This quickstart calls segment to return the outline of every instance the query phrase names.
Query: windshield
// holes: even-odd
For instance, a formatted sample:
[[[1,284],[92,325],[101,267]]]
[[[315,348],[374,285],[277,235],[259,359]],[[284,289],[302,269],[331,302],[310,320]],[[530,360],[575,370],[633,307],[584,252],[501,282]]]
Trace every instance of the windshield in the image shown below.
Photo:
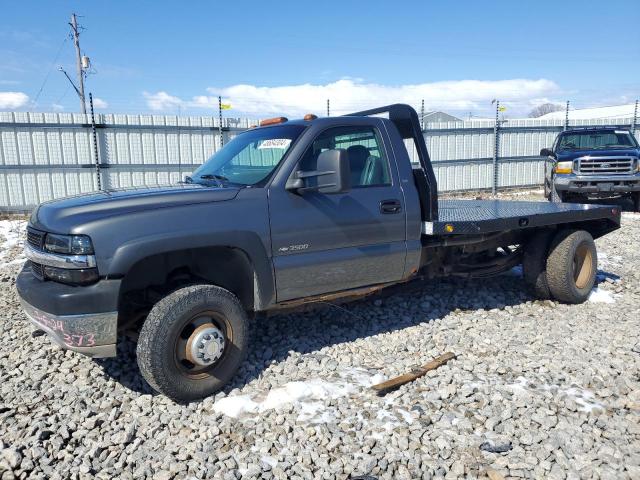
[[[623,130],[607,130],[603,131],[596,131],[574,132],[561,135],[558,146],[558,150],[593,149],[624,148],[634,148],[638,145],[630,132]]]
[[[247,131],[237,136],[209,159],[193,173],[192,177],[187,177],[188,182],[207,184],[220,184],[257,185],[266,180],[279,164],[303,130],[304,126],[294,125],[284,125]]]

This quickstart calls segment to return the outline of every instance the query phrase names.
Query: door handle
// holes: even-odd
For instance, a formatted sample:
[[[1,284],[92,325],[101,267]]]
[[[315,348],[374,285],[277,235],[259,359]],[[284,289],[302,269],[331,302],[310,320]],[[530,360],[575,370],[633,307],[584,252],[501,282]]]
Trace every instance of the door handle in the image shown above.
[[[399,200],[393,199],[391,200],[384,200],[380,202],[380,212],[383,214],[396,214],[401,212],[401,204]]]

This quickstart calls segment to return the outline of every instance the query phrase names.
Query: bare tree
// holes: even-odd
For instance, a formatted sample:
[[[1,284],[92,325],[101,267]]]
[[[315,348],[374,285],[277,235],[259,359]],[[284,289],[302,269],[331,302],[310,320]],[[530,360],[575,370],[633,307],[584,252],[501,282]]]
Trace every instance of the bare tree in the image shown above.
[[[563,110],[565,108],[562,105],[550,103],[547,103],[536,106],[528,115],[531,118],[537,118],[548,113],[559,111]]]

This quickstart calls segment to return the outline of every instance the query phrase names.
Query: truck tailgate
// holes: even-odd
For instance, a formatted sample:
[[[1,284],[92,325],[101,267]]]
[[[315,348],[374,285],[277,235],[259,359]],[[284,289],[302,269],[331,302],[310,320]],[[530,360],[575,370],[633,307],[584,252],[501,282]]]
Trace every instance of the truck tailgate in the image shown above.
[[[437,221],[422,223],[422,234],[432,236],[470,234],[480,234],[506,231],[510,230],[570,223],[600,221],[604,224],[602,234],[617,229],[620,224],[620,206],[604,205],[519,201],[491,200],[438,200],[439,212]]]

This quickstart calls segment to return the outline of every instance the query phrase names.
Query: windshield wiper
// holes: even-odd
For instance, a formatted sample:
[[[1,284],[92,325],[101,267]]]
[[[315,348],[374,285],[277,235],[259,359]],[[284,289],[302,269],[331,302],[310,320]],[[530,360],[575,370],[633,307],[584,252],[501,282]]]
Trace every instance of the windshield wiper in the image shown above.
[[[224,181],[229,181],[228,178],[221,175],[215,174],[204,174],[199,177],[200,178],[207,180],[205,179],[214,179]]]
[[[215,174],[204,174],[199,176],[200,179],[207,180],[215,180],[218,186],[223,187],[224,187],[223,181],[224,182],[229,182],[228,178],[225,177],[221,175]]]

